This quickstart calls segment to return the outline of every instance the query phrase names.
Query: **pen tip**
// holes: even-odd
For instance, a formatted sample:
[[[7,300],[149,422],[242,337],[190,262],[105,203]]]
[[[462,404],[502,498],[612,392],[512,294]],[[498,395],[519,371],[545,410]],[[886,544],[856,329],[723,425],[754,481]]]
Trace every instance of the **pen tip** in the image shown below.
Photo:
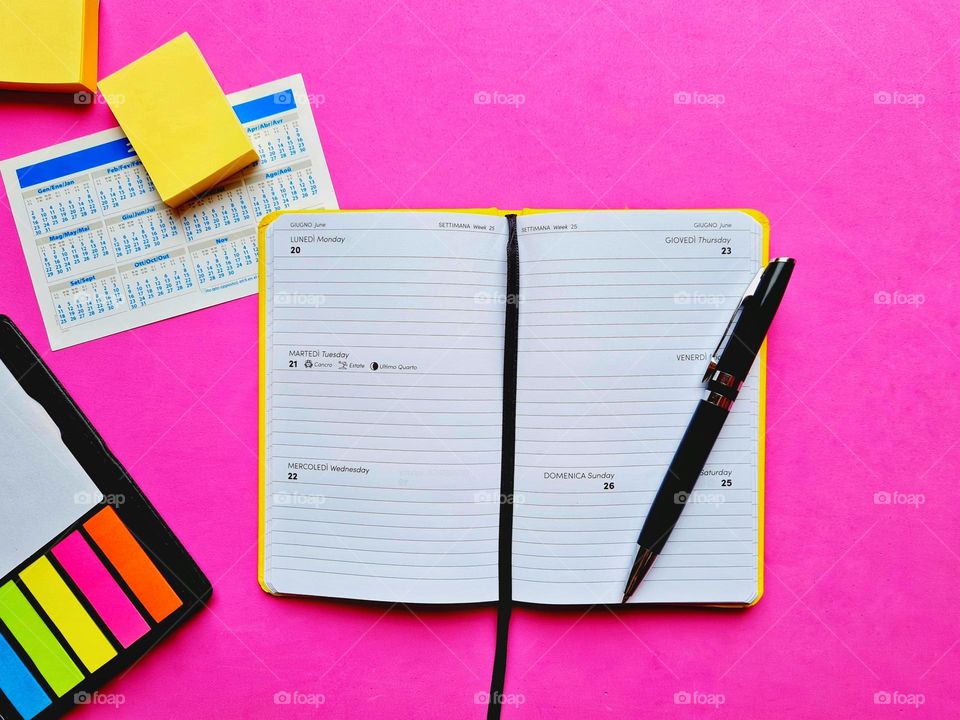
[[[621,604],[626,604],[629,599],[636,590],[652,565],[658,554],[645,547],[641,546],[635,559],[629,576],[625,588]]]

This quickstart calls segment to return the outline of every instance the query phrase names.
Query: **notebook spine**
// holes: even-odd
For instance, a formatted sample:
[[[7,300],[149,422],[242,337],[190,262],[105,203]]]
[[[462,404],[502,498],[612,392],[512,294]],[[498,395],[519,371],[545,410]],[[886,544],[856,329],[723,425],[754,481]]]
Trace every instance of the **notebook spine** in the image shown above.
[[[500,717],[500,707],[504,689],[509,623],[512,606],[512,551],[516,424],[517,375],[520,285],[519,250],[517,234],[517,216],[509,213],[506,217],[508,224],[507,261],[507,284],[506,289],[503,379],[501,473],[499,523],[499,595],[496,648],[488,704],[487,720],[495,720]]]

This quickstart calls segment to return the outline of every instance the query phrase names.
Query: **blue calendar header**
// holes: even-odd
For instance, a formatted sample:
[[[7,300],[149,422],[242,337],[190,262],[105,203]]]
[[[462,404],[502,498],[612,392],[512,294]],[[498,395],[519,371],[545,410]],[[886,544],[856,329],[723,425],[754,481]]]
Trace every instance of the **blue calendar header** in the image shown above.
[[[117,140],[81,150],[17,169],[17,176],[22,189],[54,180],[99,166],[128,158],[135,157],[135,153],[126,137]]]
[[[233,106],[234,111],[241,123],[248,123],[297,108],[292,89],[287,90]]]
[[[21,189],[24,189],[128,158],[135,158],[136,154],[126,137],[105,143],[17,169],[16,173]],[[248,123],[297,108],[292,89],[288,89],[283,91],[232,106],[241,123]]]

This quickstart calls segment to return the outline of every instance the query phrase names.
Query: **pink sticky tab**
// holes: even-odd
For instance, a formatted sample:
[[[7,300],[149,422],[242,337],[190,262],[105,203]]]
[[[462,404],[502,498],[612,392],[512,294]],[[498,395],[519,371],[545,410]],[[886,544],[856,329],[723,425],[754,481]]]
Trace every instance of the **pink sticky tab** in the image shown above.
[[[79,532],[73,532],[52,549],[54,556],[123,647],[127,648],[148,632],[149,626]]]

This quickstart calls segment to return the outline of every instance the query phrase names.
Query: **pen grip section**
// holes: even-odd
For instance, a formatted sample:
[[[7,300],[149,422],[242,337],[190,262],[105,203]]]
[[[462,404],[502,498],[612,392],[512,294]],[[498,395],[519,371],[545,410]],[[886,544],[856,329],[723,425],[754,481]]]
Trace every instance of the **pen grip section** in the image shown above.
[[[638,544],[659,554],[680,516],[690,494],[693,490],[728,415],[728,411],[702,400],[697,407],[658,490],[639,537]]]

